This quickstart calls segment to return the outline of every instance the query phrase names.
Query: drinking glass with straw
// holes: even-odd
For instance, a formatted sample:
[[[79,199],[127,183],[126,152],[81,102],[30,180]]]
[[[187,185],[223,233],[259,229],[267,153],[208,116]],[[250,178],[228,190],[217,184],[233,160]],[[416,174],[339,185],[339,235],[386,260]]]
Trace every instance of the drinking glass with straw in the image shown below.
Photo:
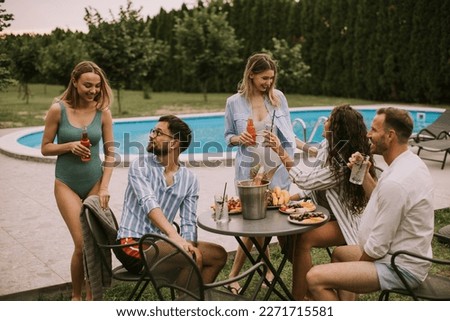
[[[269,128],[269,123],[267,122],[265,126],[265,130],[270,132],[273,133],[274,125],[275,114],[275,110],[274,109],[271,119],[270,127]],[[262,146],[263,146],[267,147],[267,143],[268,142],[264,141]]]
[[[227,183],[225,183],[223,194],[224,195],[215,195],[215,221],[218,223],[225,223],[229,221],[228,205],[226,191],[227,187]]]
[[[275,114],[275,109],[273,112],[271,123],[270,132],[273,133],[274,122]]]

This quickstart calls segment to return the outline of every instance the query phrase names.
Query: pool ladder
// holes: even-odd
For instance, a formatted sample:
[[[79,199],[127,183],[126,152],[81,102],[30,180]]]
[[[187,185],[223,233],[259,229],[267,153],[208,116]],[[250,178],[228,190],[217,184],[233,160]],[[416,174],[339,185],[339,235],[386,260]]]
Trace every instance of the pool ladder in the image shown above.
[[[320,116],[317,120],[308,139],[306,138],[307,134],[306,133],[306,129],[307,127],[305,122],[300,118],[296,118],[292,123],[293,128],[296,124],[300,124],[303,130],[303,141],[308,143],[312,142],[313,139],[317,131],[318,127],[328,119],[328,118],[324,116]]]

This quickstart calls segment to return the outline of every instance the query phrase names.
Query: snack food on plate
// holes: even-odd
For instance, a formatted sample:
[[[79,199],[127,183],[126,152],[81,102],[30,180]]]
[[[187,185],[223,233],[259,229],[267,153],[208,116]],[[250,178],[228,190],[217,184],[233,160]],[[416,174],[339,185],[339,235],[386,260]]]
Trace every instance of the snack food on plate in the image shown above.
[[[272,190],[268,190],[267,193],[267,206],[271,207],[272,206],[278,206],[289,203],[290,196],[289,192],[286,190],[282,190],[279,186],[275,186]]]
[[[306,201],[290,202],[288,204],[284,204],[279,207],[279,211],[285,214],[298,213],[303,214],[301,213],[310,212],[316,210],[316,205],[309,200]]]
[[[308,201],[300,201],[299,204],[308,211],[314,211],[316,209],[316,205],[314,203],[313,204],[311,200],[306,200]]]
[[[242,210],[241,202],[239,198],[231,197],[228,201],[228,212],[229,214],[233,214],[240,213]],[[214,204],[210,206],[214,211],[215,207]]]
[[[294,213],[289,215],[289,219],[292,221],[297,222],[304,224],[312,224],[319,223],[324,221],[326,217],[324,213],[320,212],[306,212],[302,214],[296,213]]]
[[[237,213],[242,211],[242,208],[241,203],[239,198],[234,198],[232,197],[228,202],[228,207],[229,213]]]

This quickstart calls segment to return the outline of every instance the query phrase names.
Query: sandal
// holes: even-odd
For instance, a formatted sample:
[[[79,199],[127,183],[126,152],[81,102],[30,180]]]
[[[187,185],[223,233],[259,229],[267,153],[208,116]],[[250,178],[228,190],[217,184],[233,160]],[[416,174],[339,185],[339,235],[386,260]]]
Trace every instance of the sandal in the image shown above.
[[[239,295],[242,289],[242,287],[239,287],[237,288],[233,286],[229,285],[224,285],[224,288],[230,292],[231,293],[235,295]]]
[[[273,278],[272,280],[268,280],[269,285],[268,283],[267,285],[264,281],[261,286],[261,287],[267,289],[265,288],[269,288],[272,284],[273,282]]]
[[[273,274],[272,274],[270,279],[269,280],[266,275],[266,279],[267,283],[265,282],[263,282],[261,287],[264,288],[269,288],[272,284],[275,278]]]

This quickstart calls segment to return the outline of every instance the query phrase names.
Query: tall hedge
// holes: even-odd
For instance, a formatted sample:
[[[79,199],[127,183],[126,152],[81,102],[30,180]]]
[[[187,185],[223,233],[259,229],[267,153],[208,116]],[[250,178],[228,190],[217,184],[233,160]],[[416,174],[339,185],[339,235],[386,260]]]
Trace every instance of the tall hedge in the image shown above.
[[[284,40],[293,48],[300,43],[302,49],[301,56],[310,69],[311,76],[305,84],[289,91],[307,94],[363,98],[375,100],[429,103],[450,103],[450,0],[223,0],[198,1],[197,6],[225,15],[240,44],[239,60],[225,76],[218,78],[214,85],[217,90],[234,91],[242,73],[242,69],[248,56],[263,49],[273,51],[273,38]],[[182,67],[173,58],[178,54],[174,39],[174,26],[177,19],[194,8],[184,6],[178,10],[164,11],[153,17],[147,17],[150,37],[166,42],[170,49],[169,57],[165,64],[165,73],[153,81],[154,90],[166,91],[201,90],[183,81],[179,71]],[[16,58],[13,53],[9,53],[12,60]],[[46,77],[34,77],[41,80]],[[86,42],[86,47],[93,45]]]

